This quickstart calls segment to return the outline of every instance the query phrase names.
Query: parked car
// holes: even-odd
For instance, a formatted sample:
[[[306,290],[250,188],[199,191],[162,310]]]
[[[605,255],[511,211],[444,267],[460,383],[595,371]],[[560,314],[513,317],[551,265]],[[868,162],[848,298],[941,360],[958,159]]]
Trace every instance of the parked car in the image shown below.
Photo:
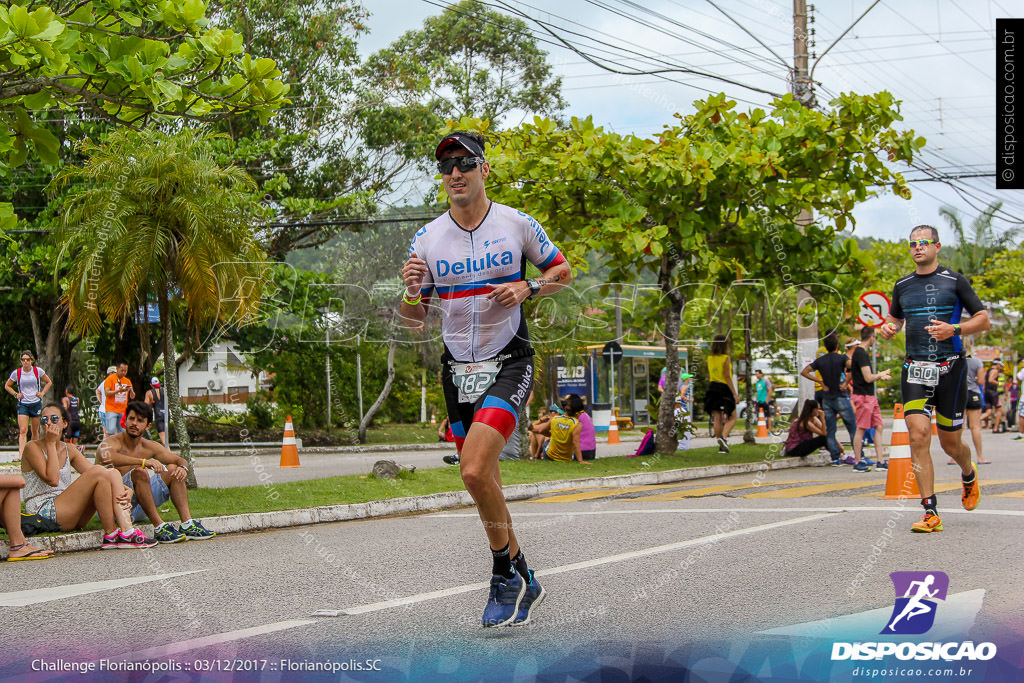
[[[795,387],[777,387],[774,392],[775,405],[774,410],[775,415],[789,415],[799,400],[799,390]],[[741,420],[745,419],[746,415],[746,401],[741,401],[737,406],[738,415]]]

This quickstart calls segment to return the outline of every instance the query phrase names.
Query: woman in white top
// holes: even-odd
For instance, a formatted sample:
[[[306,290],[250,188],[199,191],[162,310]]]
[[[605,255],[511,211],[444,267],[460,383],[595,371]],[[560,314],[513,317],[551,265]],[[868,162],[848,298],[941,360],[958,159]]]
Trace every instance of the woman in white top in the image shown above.
[[[27,441],[30,421],[34,438],[40,438],[39,423],[40,411],[43,405],[43,399],[52,382],[43,369],[34,365],[34,357],[28,349],[21,353],[21,366],[12,372],[5,386],[6,391],[18,399],[17,415],[19,430],[19,452],[17,462],[22,456]]]
[[[56,523],[64,530],[81,529],[87,525],[95,513],[99,515],[104,532],[103,548],[151,547],[142,534],[132,527],[130,515],[132,491],[123,485],[121,474],[117,470],[90,463],[79,450],[70,448],[61,439],[68,420],[62,405],[50,404],[43,408],[40,420],[43,430],[43,438],[29,442],[26,446],[21,467],[26,483],[21,493],[27,513],[36,513]],[[77,470],[80,476],[75,476],[71,469]]]

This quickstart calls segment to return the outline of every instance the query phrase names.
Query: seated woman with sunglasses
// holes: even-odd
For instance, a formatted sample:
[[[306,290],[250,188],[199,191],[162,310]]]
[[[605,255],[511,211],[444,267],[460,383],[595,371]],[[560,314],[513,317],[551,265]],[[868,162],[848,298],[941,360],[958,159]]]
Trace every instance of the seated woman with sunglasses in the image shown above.
[[[73,449],[61,439],[68,422],[66,410],[60,404],[52,403],[43,408],[40,419],[42,438],[28,442],[22,459],[22,471],[26,482],[21,495],[27,512],[36,513],[56,523],[64,530],[83,529],[97,512],[104,531],[102,548],[143,548],[155,546],[156,542],[132,527],[129,513],[132,491],[123,485],[119,472],[89,462],[77,448]],[[72,468],[80,475],[76,477]]]

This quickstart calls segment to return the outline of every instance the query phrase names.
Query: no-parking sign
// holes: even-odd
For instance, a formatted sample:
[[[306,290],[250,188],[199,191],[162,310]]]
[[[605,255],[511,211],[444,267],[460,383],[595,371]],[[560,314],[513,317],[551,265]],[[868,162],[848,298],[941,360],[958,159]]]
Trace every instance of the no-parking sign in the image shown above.
[[[863,294],[859,297],[859,310],[858,319],[863,325],[871,327],[878,327],[883,324],[890,311],[891,303],[889,299],[884,293],[875,291],[870,291]]]

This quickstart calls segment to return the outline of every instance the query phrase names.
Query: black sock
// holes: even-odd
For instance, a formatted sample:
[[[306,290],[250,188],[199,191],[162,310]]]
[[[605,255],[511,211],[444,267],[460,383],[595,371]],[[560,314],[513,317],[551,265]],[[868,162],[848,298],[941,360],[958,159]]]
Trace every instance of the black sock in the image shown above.
[[[973,468],[970,474],[962,474],[962,480],[964,484],[972,484],[976,479],[976,474]]]
[[[520,548],[516,555],[511,559],[515,567],[517,572],[523,577],[524,581],[530,581],[530,575],[526,560],[521,548]]]
[[[937,497],[933,494],[934,495],[922,499],[921,503],[924,508],[926,513],[929,513],[937,515]]]
[[[507,544],[499,550],[492,549],[493,567],[492,574],[504,576],[507,580],[515,577],[515,571],[512,566],[512,561],[510,557],[510,552],[509,545]]]

